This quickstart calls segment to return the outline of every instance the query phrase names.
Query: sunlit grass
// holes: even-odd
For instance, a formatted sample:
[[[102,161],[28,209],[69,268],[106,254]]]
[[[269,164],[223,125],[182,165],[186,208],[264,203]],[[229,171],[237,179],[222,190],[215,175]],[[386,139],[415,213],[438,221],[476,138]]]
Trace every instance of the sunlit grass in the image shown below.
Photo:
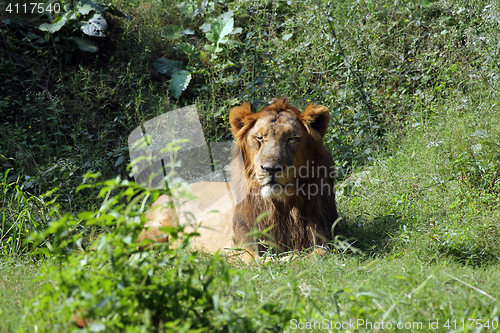
[[[5,333],[16,332],[18,327],[23,321],[26,309],[31,299],[37,295],[42,282],[32,283],[38,271],[38,265],[24,259],[17,259],[16,261],[8,260],[0,260],[0,332]]]

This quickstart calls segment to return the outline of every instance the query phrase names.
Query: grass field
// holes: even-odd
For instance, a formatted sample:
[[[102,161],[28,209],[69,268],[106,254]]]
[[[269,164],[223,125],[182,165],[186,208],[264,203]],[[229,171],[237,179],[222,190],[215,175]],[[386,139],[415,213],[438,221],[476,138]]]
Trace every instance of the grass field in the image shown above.
[[[0,172],[0,332],[64,332],[74,330],[73,314],[82,312],[94,321],[87,331],[145,332],[182,331],[275,332],[347,331],[354,332],[497,332],[500,319],[500,31],[500,8],[498,2],[451,0],[427,1],[249,1],[229,2],[116,0],[112,5],[131,17],[124,17],[108,5],[106,37],[91,37],[82,32],[88,13],[66,20],[59,31],[39,30],[40,24],[58,23],[47,16],[0,15]],[[229,141],[228,109],[248,100],[258,107],[281,95],[288,95],[293,104],[302,109],[311,101],[328,106],[332,119],[325,141],[338,165],[337,202],[344,229],[332,253],[320,258],[297,253],[292,257],[272,257],[261,265],[250,266],[204,254],[195,257],[166,248],[138,255],[130,236],[141,230],[137,222],[144,207],[130,198],[146,198],[141,190],[123,181],[129,179],[127,138],[131,131],[148,120],[182,106],[196,104],[206,138],[211,142]],[[214,31],[222,27],[232,34],[211,36],[206,24]],[[100,48],[96,53],[80,48]]]
[[[18,260],[14,261],[2,262],[0,268],[1,277],[0,286],[0,297],[1,301],[0,316],[1,320],[0,331],[5,332],[15,332],[19,326],[24,316],[24,311],[31,298],[35,297],[40,287],[41,283],[35,283],[34,280],[38,271],[38,266],[32,263],[22,260]]]

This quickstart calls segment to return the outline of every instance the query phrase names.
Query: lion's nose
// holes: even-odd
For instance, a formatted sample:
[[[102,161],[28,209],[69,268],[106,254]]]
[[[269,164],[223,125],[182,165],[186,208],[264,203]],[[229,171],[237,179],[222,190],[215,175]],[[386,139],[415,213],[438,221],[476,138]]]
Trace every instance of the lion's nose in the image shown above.
[[[281,166],[275,166],[265,165],[261,165],[261,169],[266,172],[270,174],[270,175],[274,175],[279,172],[281,172],[283,171],[283,167]]]

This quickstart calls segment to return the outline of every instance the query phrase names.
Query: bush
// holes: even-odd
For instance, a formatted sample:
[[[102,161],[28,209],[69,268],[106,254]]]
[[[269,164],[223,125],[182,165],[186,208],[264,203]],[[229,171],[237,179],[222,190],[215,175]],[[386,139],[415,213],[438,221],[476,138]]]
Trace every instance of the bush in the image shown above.
[[[94,212],[88,211],[73,215],[68,213],[35,236],[38,243],[46,242],[48,246],[38,252],[52,258],[43,268],[40,279],[52,281],[44,285],[41,295],[32,304],[33,311],[28,315],[39,331],[62,331],[72,326],[73,316],[77,314],[87,323],[89,331],[115,331],[142,332],[166,328],[186,331],[210,326],[209,313],[214,311],[212,285],[228,282],[230,270],[218,256],[201,266],[196,254],[185,250],[194,234],[182,235],[183,227],[164,230],[175,240],[182,236],[181,242],[174,249],[171,242],[160,245],[158,252],[140,249],[136,242],[137,236],[143,227],[143,213],[148,197],[158,197],[158,192],[150,192],[132,183],[118,178],[95,185],[101,187],[100,198],[109,193],[116,193],[104,201],[100,209]],[[72,233],[73,229],[80,224],[88,228],[97,226],[105,231],[86,247],[83,233]]]
[[[25,188],[19,177],[14,181],[9,181],[10,168],[3,175],[3,179],[0,185],[0,256],[11,256],[16,257],[23,254],[30,254],[34,249],[33,242],[28,240],[29,235],[34,231],[43,231],[50,220],[54,219],[55,211],[51,208],[53,201],[46,201],[51,192],[41,196],[36,196],[29,193]]]

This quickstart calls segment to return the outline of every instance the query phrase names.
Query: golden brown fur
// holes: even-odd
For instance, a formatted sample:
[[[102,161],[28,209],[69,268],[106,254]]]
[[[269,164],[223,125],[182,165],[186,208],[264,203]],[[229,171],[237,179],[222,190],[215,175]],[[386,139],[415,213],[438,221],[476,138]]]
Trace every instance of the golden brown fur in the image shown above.
[[[327,107],[310,104],[303,113],[291,106],[285,97],[256,113],[252,113],[248,103],[231,110],[229,119],[235,140],[234,157],[231,168],[232,180],[230,184],[206,182],[191,184],[194,195],[199,198],[187,204],[182,210],[193,213],[197,222],[202,222],[198,231],[200,235],[196,241],[195,247],[214,251],[235,246],[243,246],[251,250],[255,248],[253,244],[257,241],[259,252],[265,249],[259,242],[260,238],[254,239],[247,234],[253,230],[263,231],[267,229],[279,248],[283,250],[300,250],[310,248],[315,245],[326,246],[332,237],[332,227],[337,217],[334,186],[334,163],[332,157],[322,143],[322,139],[326,132],[330,117]],[[161,237],[158,227],[177,223],[188,224],[183,212],[176,212],[173,208],[151,209],[147,215],[148,221],[145,226],[152,228],[140,235],[139,239]],[[172,198],[163,195],[154,206],[161,207]],[[259,215],[266,212],[271,213],[257,222]],[[206,213],[210,210],[218,210],[221,214],[217,215]]]
[[[250,112],[250,107],[247,103],[241,107],[233,109],[230,114],[230,121],[236,142],[235,148],[240,149],[243,156],[244,165],[233,171],[233,176],[242,178],[239,174],[244,173],[249,191],[248,195],[236,206],[233,222],[236,243],[244,244],[249,242],[245,235],[255,227],[260,231],[272,227],[269,233],[282,249],[302,250],[317,245],[325,246],[331,238],[332,226],[337,218],[334,187],[334,164],[331,156],[322,143],[322,138],[326,132],[329,121],[329,113],[325,106],[309,105],[303,113],[290,105],[288,99],[284,98],[254,114]],[[263,186],[270,177],[267,169],[277,169],[274,179],[278,194],[263,190]],[[257,217],[265,212],[272,213],[255,223]]]

